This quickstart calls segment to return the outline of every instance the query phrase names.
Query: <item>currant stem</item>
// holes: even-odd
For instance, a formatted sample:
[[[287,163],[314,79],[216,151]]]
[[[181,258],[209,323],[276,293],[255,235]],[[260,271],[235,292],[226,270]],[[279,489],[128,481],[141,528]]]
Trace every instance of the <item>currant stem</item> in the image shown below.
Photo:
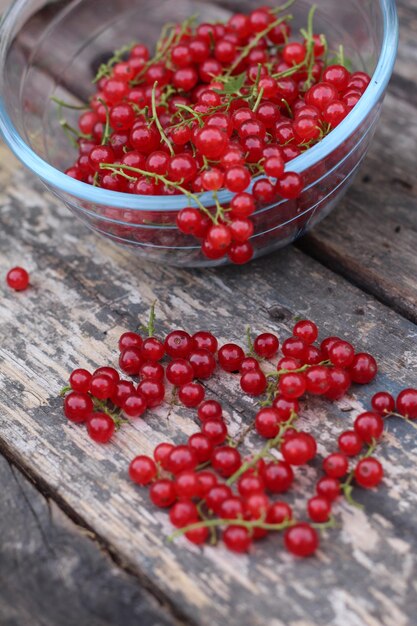
[[[50,99],[61,107],[74,110],[87,110],[90,108],[87,104],[81,105],[73,105],[62,100],[55,96],[51,96]]]
[[[59,396],[64,397],[66,393],[72,390],[72,389],[70,385],[66,385],[68,386],[64,386],[61,390],[60,389]]]
[[[238,526],[246,528],[249,530],[258,529],[256,528],[272,531],[280,532],[295,524],[295,520],[287,520],[279,524],[267,523],[261,519],[257,520],[231,519],[213,518],[194,523],[179,529],[168,537],[168,541],[172,541],[190,531],[202,528],[213,528],[227,526]]]
[[[357,508],[361,509],[365,508],[352,497],[353,486],[351,484],[354,478],[354,469],[352,469],[344,483],[343,482],[340,486],[344,494],[346,501],[351,505]],[[370,443],[366,453],[360,457],[359,462],[364,459],[370,457],[374,452],[377,446],[377,440],[373,439],[371,445]]]
[[[158,116],[156,106],[156,89],[158,85],[158,81],[155,81],[152,90],[151,102],[152,106],[152,119],[156,125],[163,141],[168,146],[171,156],[174,156],[175,153],[172,145],[165,133]]]

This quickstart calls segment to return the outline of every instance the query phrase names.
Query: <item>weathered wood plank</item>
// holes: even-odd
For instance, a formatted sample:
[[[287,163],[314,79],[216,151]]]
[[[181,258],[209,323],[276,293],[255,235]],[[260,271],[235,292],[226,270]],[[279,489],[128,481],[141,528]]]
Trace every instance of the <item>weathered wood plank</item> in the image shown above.
[[[381,455],[388,475],[382,489],[366,496],[367,514],[340,503],[336,510],[344,529],[328,532],[318,558],[300,563],[283,553],[278,537],[259,543],[250,556],[238,557],[227,554],[223,547],[197,549],[183,541],[171,545],[165,541],[170,529],[166,514],[150,507],[146,492],[130,485],[126,476],[128,461],[137,453],[149,453],[160,440],[182,441],[185,435],[197,430],[190,412],[175,409],[167,420],[168,406],[120,431],[111,445],[99,447],[89,441],[83,429],[65,422],[57,392],[72,367],[114,363],[116,339],[123,329],[134,328],[157,297],[161,332],[180,325],[195,331],[199,326],[213,330],[222,339],[242,339],[246,322],[256,331],[272,328],[283,334],[298,313],[319,320],[323,333],[338,333],[375,352],[381,363],[381,374],[371,390],[387,387],[395,392],[399,387],[416,383],[417,328],[297,250],[288,249],[245,267],[205,271],[184,271],[146,264],[92,236],[18,167],[2,148],[0,259],[1,275],[13,264],[22,263],[32,271],[32,289],[19,295],[4,291],[0,305],[2,325],[0,396],[0,439],[3,450],[23,468],[43,481],[43,486],[99,536],[133,571],[153,582],[169,600],[202,625],[225,622],[233,626],[323,624],[411,626],[417,608],[415,588],[415,535],[412,522],[417,508],[413,468],[417,460],[414,431],[402,423],[392,424]],[[355,394],[331,409],[331,420],[323,403],[313,402],[303,409],[303,426],[320,430],[320,454],[325,454],[337,434],[367,402],[371,389],[356,389]],[[233,435],[252,419],[255,406],[237,392],[236,381],[218,375],[209,385],[225,401]],[[298,472],[294,504],[302,513],[305,494],[313,487],[314,470]],[[255,435],[249,441],[248,450],[258,443]]]
[[[74,524],[56,505],[54,501],[46,498],[13,466],[0,456],[0,479],[2,486],[2,496],[0,500],[1,533],[0,552],[0,623],[4,626],[72,626],[76,624],[92,626],[116,626],[121,625],[166,626],[179,623],[143,588],[135,577],[129,575],[115,565],[92,535]]]

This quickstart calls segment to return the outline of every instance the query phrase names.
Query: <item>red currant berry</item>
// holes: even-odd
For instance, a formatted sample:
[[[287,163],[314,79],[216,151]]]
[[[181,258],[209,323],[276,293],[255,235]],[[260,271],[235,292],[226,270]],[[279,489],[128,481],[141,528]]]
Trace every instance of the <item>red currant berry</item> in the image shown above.
[[[209,438],[213,445],[217,445],[221,444],[226,440],[228,432],[226,424],[222,420],[216,419],[208,419],[203,422],[201,430],[204,435]]]
[[[217,353],[218,342],[215,336],[209,332],[203,331],[199,331],[192,336],[193,348],[199,350],[207,350],[213,354]]]
[[[182,528],[197,522],[199,517],[197,509],[194,503],[188,500],[177,502],[171,507],[169,514],[170,520],[173,526],[177,528]]]
[[[277,352],[279,347],[279,340],[274,334],[270,333],[263,333],[256,337],[254,344],[254,349],[257,354],[262,357],[268,359],[272,358]]]
[[[237,484],[238,492],[243,498],[247,498],[254,494],[264,493],[265,485],[262,477],[249,472],[247,472],[240,477]]]
[[[88,434],[92,440],[98,443],[106,443],[110,440],[115,430],[115,425],[113,419],[108,415],[104,413],[92,413],[87,420],[87,430]]]
[[[156,506],[160,508],[168,508],[175,502],[176,498],[176,494],[175,487],[173,481],[166,479],[160,479],[153,482],[149,490],[149,494],[151,502]]]
[[[171,452],[175,447],[173,444],[164,442],[160,444],[155,448],[154,453],[154,459],[163,469],[167,470],[169,456]]]
[[[219,364],[222,369],[227,372],[238,372],[240,368],[242,362],[245,357],[244,351],[238,345],[231,343],[223,345],[218,352],[218,356]]]
[[[367,353],[357,353],[354,358],[349,371],[353,383],[368,384],[374,379],[378,371],[377,364],[373,356]]]
[[[299,557],[308,557],[315,553],[319,545],[319,541],[317,533],[308,523],[299,523],[287,529],[284,535],[284,543],[287,550],[292,554]]]
[[[88,393],[90,386],[90,382],[92,377],[91,373],[84,369],[75,369],[71,374],[69,380],[70,385],[73,391],[84,393]]]
[[[349,430],[350,431],[345,431],[339,436],[338,441],[339,448],[345,455],[350,456],[355,456],[361,452],[363,445],[363,441],[355,431]]]
[[[165,349],[167,354],[172,358],[179,358],[186,359],[189,355],[192,349],[193,345],[192,339],[190,335],[184,331],[180,330],[175,330],[168,334],[165,340]]]
[[[214,469],[222,476],[226,478],[229,477],[237,471],[241,465],[241,456],[237,449],[230,446],[223,446],[215,449],[212,455],[211,462]]]
[[[298,414],[299,410],[299,402],[295,399],[288,399],[282,396],[277,395],[274,399],[273,406],[276,410],[279,416],[279,421],[287,421],[291,417],[292,413]]]
[[[143,415],[147,408],[147,404],[144,397],[141,393],[137,392],[132,394],[127,397],[123,404],[123,412],[129,417],[135,418]]]
[[[216,362],[214,357],[212,353],[205,349],[194,349],[189,356],[189,361],[193,369],[194,373],[194,377],[201,379],[207,379],[211,377],[214,371],[216,366]]]
[[[282,347],[282,351],[285,357],[293,358],[298,359],[303,363],[307,355],[308,345],[301,339],[297,337],[292,337],[284,340]]]
[[[332,453],[326,457],[323,461],[323,469],[326,474],[331,477],[336,478],[340,478],[344,476],[348,471],[348,461],[347,457],[343,454],[339,453]]]
[[[325,476],[319,480],[316,486],[316,491],[318,495],[325,498],[331,502],[339,496],[341,492],[340,482],[335,478]]]
[[[372,456],[359,461],[354,471],[355,480],[361,487],[368,488],[372,488],[378,485],[381,481],[383,477],[383,468],[380,462]]]
[[[197,406],[204,400],[205,392],[204,388],[200,383],[190,382],[183,385],[179,388],[178,395],[179,399],[183,405],[189,408],[192,408]]]
[[[267,407],[261,409],[257,414],[255,420],[255,427],[258,434],[265,438],[273,438],[277,436],[280,429],[280,419],[279,414],[277,410],[271,407]]]
[[[206,400],[199,406],[198,411],[198,415],[199,419],[203,422],[210,419],[217,420],[222,420],[222,408],[219,402],[215,400]]]
[[[329,371],[325,366],[316,365],[310,367],[305,373],[306,387],[308,392],[315,395],[323,395],[330,389],[331,383]]]
[[[409,419],[417,419],[417,389],[409,389],[405,389],[401,391],[397,398],[396,402],[396,406],[398,413]]]
[[[148,361],[143,363],[140,369],[139,373],[141,378],[143,379],[157,381],[162,381],[164,377],[165,372],[163,366],[159,363],[155,361]]]
[[[206,498],[206,502],[208,509],[212,511],[216,514],[219,514],[220,509],[221,505],[225,500],[233,495],[231,488],[224,484],[217,484],[210,489],[207,493]]]
[[[330,387],[324,396],[332,400],[336,400],[344,396],[349,389],[351,384],[351,380],[348,371],[338,368],[331,368],[329,371]]]
[[[270,524],[281,524],[292,519],[293,515],[291,507],[287,503],[280,501],[276,501],[269,506],[266,517],[266,522]]]
[[[190,448],[194,453],[199,463],[204,463],[210,460],[213,451],[213,447],[214,443],[208,436],[203,433],[194,433],[189,439],[188,444]]]
[[[319,523],[323,523],[329,520],[331,513],[331,503],[325,498],[321,496],[314,496],[308,500],[307,509],[308,514],[310,518],[313,522]]]
[[[250,371],[257,370],[260,368],[259,363],[257,359],[253,357],[245,357],[242,362],[241,365],[240,369],[240,373],[243,374]]]
[[[262,473],[266,488],[272,493],[280,493],[288,491],[293,483],[294,477],[293,471],[290,465],[284,461],[274,461],[265,464]]]
[[[120,355],[119,360],[119,366],[122,371],[132,376],[138,375],[140,371],[140,368],[143,362],[141,351],[138,347],[125,348]]]
[[[176,386],[180,386],[189,383],[193,380],[194,376],[194,371],[192,365],[186,360],[182,358],[176,358],[167,365],[166,372],[166,376],[168,381],[172,384]]]
[[[96,398],[100,400],[106,400],[112,397],[116,390],[116,383],[110,377],[105,374],[94,374],[91,379],[90,384],[90,393]]]
[[[301,397],[306,391],[306,380],[304,375],[299,373],[287,373],[280,376],[278,384],[278,389],[279,393],[287,399],[297,399]]]
[[[318,335],[318,329],[315,323],[310,320],[299,320],[295,325],[293,329],[293,335],[298,338],[302,340],[306,344],[312,344],[317,339]]]
[[[300,433],[284,441],[281,446],[281,451],[285,461],[291,465],[303,465],[310,461],[315,456],[315,443],[312,437],[306,433]]]
[[[165,348],[162,342],[158,339],[154,337],[149,338],[145,339],[142,345],[141,352],[144,359],[155,362],[160,361],[163,357],[165,353]]]
[[[198,463],[197,458],[195,454],[188,446],[184,445],[180,445],[173,448],[169,455],[167,462],[167,467],[170,472],[175,475],[181,472],[185,471],[194,470]]]
[[[287,199],[294,199],[298,197],[301,193],[303,189],[303,181],[300,175],[294,172],[286,172],[276,184],[276,191],[282,198]]]
[[[143,380],[138,384],[137,390],[145,399],[146,403],[149,408],[155,408],[160,405],[163,401],[165,396],[165,389],[163,383],[159,381]]]
[[[266,390],[267,384],[267,380],[264,373],[259,369],[257,370],[252,370],[243,374],[240,380],[240,385],[243,391],[249,395],[258,396],[262,394]]]
[[[333,345],[337,342],[341,341],[339,337],[331,336],[323,340],[320,346],[320,349],[324,357],[324,358],[328,359],[329,355],[329,350],[332,345]]]
[[[395,410],[395,401],[392,395],[387,392],[378,392],[372,397],[371,404],[374,411],[382,416],[387,415],[391,413]]]
[[[221,503],[219,510],[219,516],[224,519],[235,519],[243,517],[243,503],[242,499],[236,496],[232,496]]]
[[[19,267],[14,267],[7,273],[6,280],[8,286],[12,289],[16,291],[23,291],[28,287],[29,283],[29,275],[27,271],[23,268]]]
[[[133,459],[129,466],[129,475],[132,481],[142,486],[148,485],[150,483],[157,477],[157,468],[154,460],[149,457],[144,455],[140,455]]]
[[[76,392],[74,391],[66,396],[64,402],[64,412],[66,417],[71,421],[77,423],[83,423],[90,417],[93,412],[94,408],[93,402],[89,396],[85,393]]]
[[[352,365],[355,354],[353,346],[349,343],[345,341],[340,340],[331,345],[328,351],[328,355],[330,360],[334,366],[342,368],[346,368]]]
[[[384,424],[383,420],[379,414],[370,412],[364,412],[357,417],[354,423],[354,430],[363,441],[371,445],[374,439],[377,440],[381,437],[384,429]]]

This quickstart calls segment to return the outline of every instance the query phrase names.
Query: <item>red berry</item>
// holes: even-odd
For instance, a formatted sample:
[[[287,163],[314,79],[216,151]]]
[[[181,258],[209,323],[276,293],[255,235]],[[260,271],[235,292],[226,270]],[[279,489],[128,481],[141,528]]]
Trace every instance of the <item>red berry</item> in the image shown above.
[[[387,392],[379,392],[373,395],[371,402],[372,408],[374,411],[382,416],[392,413],[395,409],[395,401],[392,395]],[[416,396],[417,399],[417,393]]]
[[[288,399],[282,396],[276,395],[273,402],[273,407],[277,410],[279,417],[279,421],[287,421],[291,417],[292,413],[298,414],[299,410],[299,405],[297,399]]]
[[[345,341],[340,340],[331,345],[328,351],[329,358],[333,365],[342,368],[346,368],[351,366],[353,362],[355,354],[353,346],[349,343]]]
[[[338,368],[331,368],[329,371],[330,387],[327,391],[325,395],[328,398],[332,400],[336,400],[344,396],[350,387],[351,381],[348,371]]]
[[[133,459],[129,466],[129,475],[132,481],[142,486],[148,485],[150,483],[156,478],[157,474],[157,468],[154,460],[149,457],[143,455],[139,455]]]
[[[259,493],[263,493],[265,486],[264,482],[262,477],[249,472],[247,472],[240,477],[237,484],[238,492],[243,498],[247,498],[251,495]]]
[[[134,418],[142,416],[146,410],[147,406],[146,400],[142,394],[138,392],[132,394],[127,397],[123,404],[123,412],[128,416]]]
[[[230,446],[223,446],[215,449],[213,452],[211,460],[213,468],[223,477],[229,477],[237,471],[241,464],[241,456],[237,449]]]
[[[197,544],[195,545],[200,545],[204,544],[207,540],[209,535],[209,529],[204,526],[192,529],[184,533],[186,538],[192,543]]]
[[[165,348],[162,342],[158,339],[154,337],[151,337],[144,340],[141,351],[143,358],[147,360],[155,362],[160,361],[163,357],[165,353]]]
[[[71,374],[69,380],[70,385],[73,391],[84,393],[88,393],[90,386],[90,382],[92,377],[91,373],[84,369],[75,369]]]
[[[279,195],[286,199],[293,199],[297,198],[301,194],[303,187],[303,181],[300,175],[294,172],[286,172],[276,184],[276,190]]]
[[[280,501],[276,501],[269,506],[266,517],[266,522],[270,524],[281,524],[292,519],[293,516],[291,507],[287,503]]]
[[[293,336],[297,337],[307,344],[312,344],[317,339],[318,335],[318,331],[317,327],[315,323],[309,320],[299,320],[295,325],[293,329]]]
[[[183,358],[176,358],[167,365],[166,372],[166,376],[168,381],[175,386],[179,386],[183,385],[192,381],[194,377],[194,371],[192,366],[188,361]]]
[[[417,390],[409,388],[401,391],[397,398],[396,402],[396,406],[398,413],[409,419],[417,419]]]
[[[306,388],[309,393],[316,395],[323,395],[330,389],[331,383],[329,371],[325,366],[316,365],[310,367],[305,373]]]
[[[355,456],[361,452],[363,445],[363,441],[355,431],[349,430],[350,431],[345,431],[339,436],[338,441],[339,448],[345,455],[350,456]]]
[[[221,505],[223,501],[232,496],[232,492],[231,488],[224,484],[219,484],[213,486],[208,492],[206,496],[206,502],[208,509],[213,511],[214,513],[218,515],[220,510]]]
[[[165,340],[165,348],[166,352],[170,357],[175,358],[180,358],[184,359],[188,357],[192,349],[193,345],[192,339],[190,335],[184,331],[180,330],[175,330],[168,334]]]
[[[187,407],[191,408],[199,405],[203,401],[205,394],[204,388],[200,383],[190,382],[183,385],[179,388],[178,395],[179,400]]]
[[[228,255],[231,262],[235,264],[240,265],[244,264],[248,262],[252,259],[254,252],[252,245],[248,241],[243,243],[233,243],[230,247],[228,251]]]
[[[321,496],[314,496],[308,500],[307,508],[308,514],[310,518],[313,522],[320,523],[327,522],[331,514],[331,503],[325,498]]]
[[[138,375],[143,361],[141,350],[137,347],[132,347],[124,349],[119,358],[119,366],[122,371],[132,376]]]
[[[136,390],[132,382],[124,380],[121,380],[116,386],[115,391],[111,399],[114,404],[118,407],[121,408],[128,397],[135,394]]]
[[[222,420],[218,419],[205,419],[203,423],[201,428],[202,432],[205,436],[209,438],[213,445],[218,445],[222,443],[226,440],[228,432],[226,424]]]
[[[340,483],[336,478],[325,476],[319,480],[316,486],[316,491],[318,495],[323,497],[330,501],[334,500],[339,496],[341,492]]]
[[[198,463],[197,458],[195,454],[188,446],[184,445],[180,445],[173,448],[169,455],[167,462],[167,469],[173,474],[178,474],[183,471],[194,470]]]
[[[95,377],[99,375],[104,375],[108,376],[116,385],[120,380],[120,377],[118,373],[114,368],[105,366],[99,368],[94,371],[93,377]]]
[[[210,471],[203,470],[198,473],[197,476],[200,487],[200,493],[201,497],[205,497],[210,490],[217,484],[217,477]]]
[[[147,361],[141,365],[140,369],[139,374],[142,379],[157,381],[162,381],[165,375],[165,371],[162,365],[156,361]],[[143,349],[142,352],[143,355]]]
[[[361,486],[365,488],[372,488],[378,485],[381,481],[383,477],[383,468],[380,462],[373,457],[368,457],[359,461],[354,471],[355,481]]]
[[[304,362],[307,355],[308,345],[301,339],[297,337],[292,337],[284,340],[282,347],[282,351],[285,357],[294,358]]]
[[[257,413],[255,420],[255,427],[259,435],[265,438],[273,438],[277,436],[281,427],[279,425],[281,420],[279,414],[277,410],[271,407],[263,408]]]
[[[299,523],[287,529],[284,535],[284,540],[285,546],[288,551],[296,556],[303,557],[307,557],[315,553],[319,545],[319,541],[317,533],[308,523]]]
[[[89,396],[85,393],[77,392],[74,391],[66,396],[64,402],[64,412],[66,417],[71,421],[77,423],[83,423],[90,417],[93,412],[94,408],[93,402]]]
[[[278,386],[279,393],[283,396],[288,399],[298,399],[305,393],[306,389],[306,380],[304,375],[299,373],[289,373],[281,375],[279,379]]]
[[[231,525],[224,530],[222,538],[227,548],[231,551],[239,553],[244,553],[248,551],[251,545],[252,541],[249,531],[245,528],[240,526],[235,526]]]
[[[137,390],[145,399],[146,403],[149,408],[154,408],[158,406],[163,402],[165,394],[165,389],[163,383],[159,381],[144,380],[139,383]]]
[[[113,419],[108,415],[104,413],[92,413],[87,420],[87,432],[91,439],[98,443],[107,443],[113,434],[115,429],[115,425]]]
[[[205,349],[193,349],[188,358],[191,365],[194,373],[194,377],[200,379],[207,379],[211,377],[216,367],[216,362],[212,352]]]
[[[279,340],[274,334],[270,333],[264,333],[257,336],[254,342],[254,349],[257,354],[262,357],[268,359],[272,358],[277,352],[279,347]]]
[[[194,503],[188,500],[183,500],[185,501],[176,502],[170,510],[169,514],[170,520],[173,526],[177,528],[182,528],[197,522],[199,517],[197,509]]]
[[[238,372],[240,368],[242,362],[245,357],[244,351],[238,345],[231,343],[223,345],[218,352],[218,356],[219,364],[222,369],[227,372]]]
[[[323,462],[323,469],[326,474],[331,477],[336,478],[340,478],[344,476],[348,471],[348,460],[344,454],[338,453],[332,453],[325,458]]]
[[[204,463],[210,460],[213,450],[214,443],[206,434],[202,433],[196,433],[189,437],[188,445],[195,455],[199,463]]]
[[[206,400],[199,406],[198,411],[198,415],[199,419],[203,422],[209,419],[220,420],[222,417],[222,408],[219,402],[215,400]]]
[[[133,347],[137,348],[141,348],[143,341],[140,335],[136,333],[132,332],[127,332],[122,334],[120,338],[118,343],[120,352],[122,352],[128,348],[132,348]]]
[[[173,481],[166,479],[160,479],[153,482],[149,490],[149,495],[152,503],[156,506],[160,508],[168,508],[175,502],[176,498],[176,494],[175,487]]]
[[[352,381],[353,382],[361,384],[368,384],[374,379],[378,371],[377,364],[373,356],[367,353],[359,353],[355,355],[349,371]]]
[[[173,444],[164,442],[160,444],[155,448],[154,453],[154,459],[163,469],[167,470],[168,466],[168,462],[169,456],[171,452],[175,447]]]
[[[316,448],[315,442],[311,435],[304,433],[299,433],[288,439],[284,440],[281,446],[281,451],[285,461],[291,465],[303,465],[310,461],[315,456]]]
[[[217,353],[218,342],[215,336],[209,332],[203,331],[199,331],[192,336],[193,348],[200,350],[200,349],[207,350],[213,354]]]
[[[354,430],[363,441],[371,445],[374,439],[377,440],[381,437],[384,429],[384,424],[383,420],[379,414],[370,412],[364,412],[357,417],[354,423]]]
[[[266,390],[267,384],[267,380],[264,373],[260,369],[249,371],[243,374],[240,380],[240,385],[243,391],[249,395],[258,396],[262,394]]]
[[[236,496],[232,496],[224,500],[220,506],[219,511],[219,516],[224,519],[235,519],[243,517],[243,503],[242,499]]]
[[[96,398],[100,400],[106,400],[112,397],[116,390],[116,383],[110,377],[105,374],[94,374],[90,381],[90,393]]]
[[[27,271],[23,268],[19,267],[14,267],[7,273],[6,280],[7,283],[10,288],[16,291],[23,291],[28,287],[29,283],[29,275]]]
[[[264,464],[265,466],[262,471],[262,476],[264,480],[266,488],[272,493],[281,493],[287,491],[292,485],[294,478],[293,470],[289,464],[284,461],[275,461]]]

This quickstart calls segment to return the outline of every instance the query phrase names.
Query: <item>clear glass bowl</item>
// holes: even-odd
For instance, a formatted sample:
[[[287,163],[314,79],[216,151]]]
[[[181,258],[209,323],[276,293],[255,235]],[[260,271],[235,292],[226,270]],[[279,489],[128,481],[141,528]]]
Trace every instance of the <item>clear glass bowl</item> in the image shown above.
[[[254,7],[256,3],[234,1],[207,3],[196,0],[73,0],[16,0],[4,17],[0,26],[0,132],[17,157],[44,182],[51,191],[68,206],[75,215],[97,233],[149,260],[180,266],[204,266],[225,264],[228,260],[210,261],[202,255],[197,241],[179,232],[175,225],[176,212],[189,204],[187,197],[140,196],[114,192],[93,187],[68,177],[62,172],[72,163],[71,147],[59,124],[56,104],[50,100],[53,95],[76,103],[93,93],[91,81],[99,62],[114,50],[131,41],[141,41],[153,46],[163,22],[187,19],[192,12],[199,13],[200,21],[227,18],[227,6],[235,11]],[[398,29],[395,0],[352,0],[345,2],[330,0],[297,0],[290,10],[294,15],[294,29],[305,25],[307,13],[312,4],[316,4],[315,32],[325,32],[332,50],[341,43],[355,70],[364,70],[372,75],[372,81],[360,101],[344,121],[321,142],[291,162],[286,168],[303,174],[307,186],[296,201],[278,201],[259,208],[254,216],[255,232],[251,240],[257,257],[292,242],[330,213],[350,184],[367,151],[377,123],[384,94],[394,65],[398,39]],[[199,198],[208,208],[213,204],[211,193],[205,193]],[[232,194],[224,191],[219,194],[220,201],[227,204]],[[70,122],[76,123],[77,112],[65,112]]]

